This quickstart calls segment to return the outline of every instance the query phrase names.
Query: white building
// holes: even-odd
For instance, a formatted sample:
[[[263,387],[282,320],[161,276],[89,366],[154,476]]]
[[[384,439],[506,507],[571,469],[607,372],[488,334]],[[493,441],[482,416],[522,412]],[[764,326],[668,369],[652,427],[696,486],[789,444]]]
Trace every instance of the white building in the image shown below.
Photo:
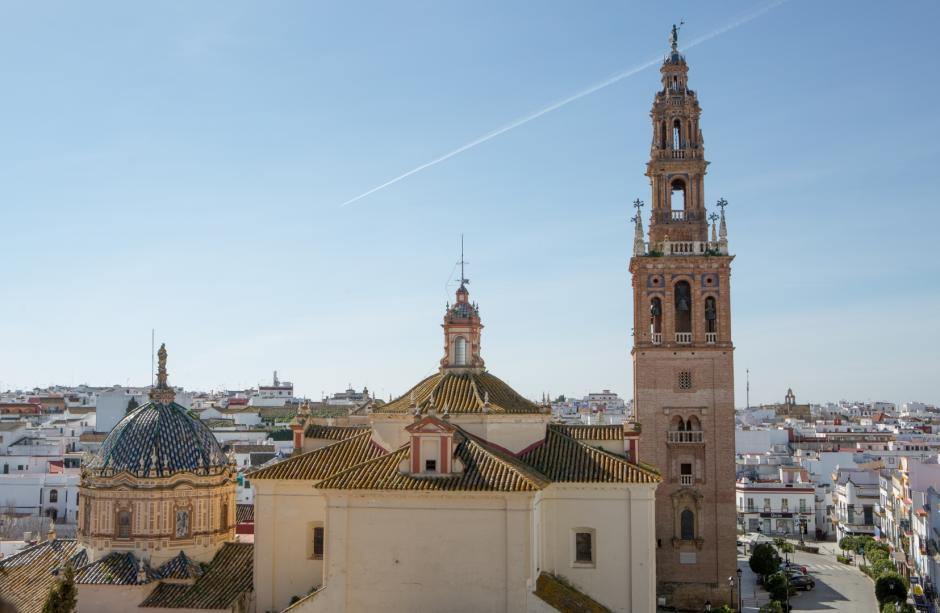
[[[784,535],[792,537],[799,534],[801,529],[811,538],[815,537],[817,527],[816,500],[816,484],[802,480],[809,477],[806,473],[797,469],[797,478],[793,478],[792,471],[781,470],[781,475],[789,481],[764,482],[747,479],[739,480],[736,485],[736,501],[739,526],[749,532],[760,532],[767,536]]]
[[[839,468],[833,476],[833,520],[836,530],[836,539],[840,540],[846,535],[874,535],[876,527],[875,522],[875,510],[879,502],[879,475],[873,470],[850,470]]]
[[[287,381],[280,381],[276,370],[273,375],[272,385],[267,386],[259,385],[257,392],[251,395],[249,399],[249,404],[254,407],[266,407],[283,406],[288,403],[295,401],[293,384]]]

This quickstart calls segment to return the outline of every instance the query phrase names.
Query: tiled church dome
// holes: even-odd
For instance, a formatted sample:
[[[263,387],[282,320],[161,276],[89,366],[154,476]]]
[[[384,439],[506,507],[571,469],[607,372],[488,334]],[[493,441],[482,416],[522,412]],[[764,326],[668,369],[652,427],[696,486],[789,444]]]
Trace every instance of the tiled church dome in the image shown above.
[[[180,472],[191,472],[195,474],[211,474],[223,469],[229,461],[209,428],[198,419],[191,417],[183,406],[171,401],[165,403],[154,399],[133,411],[115,426],[92,461],[88,465],[88,469],[97,474],[114,474],[125,472],[144,477],[164,477]]]

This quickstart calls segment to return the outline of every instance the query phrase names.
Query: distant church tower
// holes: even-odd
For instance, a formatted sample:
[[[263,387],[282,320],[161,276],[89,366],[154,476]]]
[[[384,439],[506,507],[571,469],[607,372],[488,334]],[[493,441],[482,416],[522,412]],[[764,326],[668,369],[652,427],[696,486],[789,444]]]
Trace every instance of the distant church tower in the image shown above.
[[[688,65],[678,49],[676,26],[672,29],[672,49],[661,67],[662,89],[656,93],[651,113],[653,133],[651,154],[646,173],[651,182],[652,200],[648,243],[644,239],[639,199],[636,203],[634,255],[630,263],[634,302],[634,416],[641,425],[640,458],[660,468],[663,480],[656,493],[657,592],[671,607],[701,610],[706,599],[716,606],[729,598],[728,578],[736,571],[736,533],[733,374],[733,350],[730,320],[730,268],[724,212],[725,200],[719,200],[720,215],[705,216],[704,179],[707,165],[699,122],[701,112],[695,92],[688,88]]]

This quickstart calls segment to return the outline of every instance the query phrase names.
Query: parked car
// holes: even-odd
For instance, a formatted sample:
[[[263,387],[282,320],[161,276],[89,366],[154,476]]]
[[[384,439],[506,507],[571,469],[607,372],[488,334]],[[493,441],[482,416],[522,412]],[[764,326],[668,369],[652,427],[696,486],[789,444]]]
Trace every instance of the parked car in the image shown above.
[[[780,566],[780,571],[795,572],[793,571],[799,572],[803,574],[808,574],[808,568],[804,565],[796,564],[792,562],[787,563],[783,561]]]
[[[811,575],[798,572],[791,572],[789,575],[789,581],[792,588],[808,591],[815,587],[815,581]]]

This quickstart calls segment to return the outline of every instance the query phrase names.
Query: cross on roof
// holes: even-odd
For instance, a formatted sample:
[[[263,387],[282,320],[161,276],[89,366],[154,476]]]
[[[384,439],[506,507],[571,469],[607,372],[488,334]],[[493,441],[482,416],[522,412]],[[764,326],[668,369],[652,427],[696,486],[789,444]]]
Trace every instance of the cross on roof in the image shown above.
[[[639,213],[641,207],[645,206],[645,203],[641,200],[637,198],[633,203],[633,208],[634,206],[637,210],[639,215]]]
[[[718,213],[712,212],[708,217],[710,221],[714,222],[718,220],[720,215],[716,214]]]
[[[720,208],[721,208],[723,213],[724,208],[728,205],[728,201],[723,198],[721,198],[717,201],[716,205]]]

